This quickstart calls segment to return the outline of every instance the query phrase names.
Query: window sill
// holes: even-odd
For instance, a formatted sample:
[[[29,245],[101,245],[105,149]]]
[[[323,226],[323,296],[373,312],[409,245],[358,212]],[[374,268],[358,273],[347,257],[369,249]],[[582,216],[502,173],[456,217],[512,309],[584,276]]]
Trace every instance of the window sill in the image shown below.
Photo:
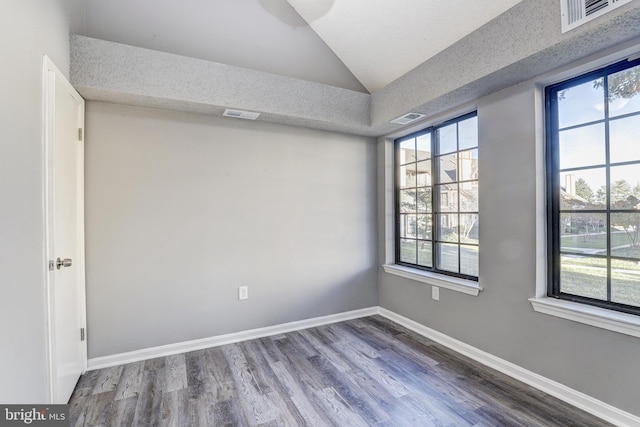
[[[448,289],[477,297],[482,289],[477,282],[424,271],[403,266],[386,264],[382,266],[386,273],[395,275],[413,280]]]
[[[529,299],[535,311],[546,314],[562,318],[631,336],[640,337],[640,317],[635,315],[615,311],[573,302],[561,300],[553,298],[542,297]]]

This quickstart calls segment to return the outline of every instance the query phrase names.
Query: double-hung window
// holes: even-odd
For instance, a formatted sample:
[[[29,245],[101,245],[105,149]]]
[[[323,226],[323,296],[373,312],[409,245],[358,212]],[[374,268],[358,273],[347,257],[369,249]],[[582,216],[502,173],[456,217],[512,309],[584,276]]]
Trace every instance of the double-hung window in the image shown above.
[[[444,123],[395,140],[396,199],[396,264],[478,281],[478,255],[479,248],[478,229],[478,137],[476,113],[472,113]]]
[[[640,315],[640,61],[623,61],[613,65],[546,88],[547,131],[546,154],[547,169],[548,251],[549,261],[548,296]]]

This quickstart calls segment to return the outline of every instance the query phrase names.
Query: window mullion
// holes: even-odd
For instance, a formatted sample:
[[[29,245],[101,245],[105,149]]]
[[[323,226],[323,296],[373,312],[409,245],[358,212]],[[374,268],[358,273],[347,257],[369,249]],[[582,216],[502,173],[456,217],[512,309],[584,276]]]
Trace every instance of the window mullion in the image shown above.
[[[432,171],[433,176],[432,183],[432,211],[433,215],[432,226],[432,268],[434,271],[438,269],[439,255],[438,257],[437,243],[440,237],[438,232],[439,228],[438,226],[440,206],[440,191],[439,178],[440,174],[439,159],[436,149],[438,147],[439,135],[435,128],[431,128],[432,158]]]
[[[548,286],[548,296],[556,295],[560,292],[559,283],[560,258],[559,251],[559,245],[560,241],[559,234],[559,220],[560,216],[559,207],[559,162],[557,161],[558,151],[554,148],[559,145],[558,126],[558,88],[552,90],[548,89],[546,93],[547,122],[549,127],[547,134],[546,156],[547,186],[547,213],[549,220],[548,224],[547,237],[550,244],[548,250],[548,263],[549,267]]]
[[[460,175],[461,171],[460,166],[461,162],[460,155],[461,157],[460,146],[460,138],[459,121],[456,125],[456,166],[457,206],[457,234],[458,242],[457,240],[458,260],[458,273],[462,272],[462,268],[461,260],[462,256],[461,245],[461,236],[460,232],[461,226],[461,207],[460,192],[461,188],[460,183]]]
[[[400,161],[400,157],[398,154],[398,149],[399,143],[395,141],[393,150],[394,160],[393,162],[394,166],[394,193],[395,197],[394,200],[394,213],[395,219],[394,223],[395,229],[394,237],[395,245],[395,261],[401,261],[401,248],[400,225],[400,183],[401,181],[400,176],[401,172]]]
[[[611,282],[612,274],[611,267],[612,245],[612,237],[611,232],[612,228],[611,219],[611,197],[610,166],[610,139],[609,130],[610,126],[609,117],[609,100],[608,75],[603,75],[603,80],[604,104],[603,102],[605,119],[604,123],[605,129],[605,157],[606,167],[605,172],[607,191],[606,210],[607,230],[606,239],[607,237],[606,248],[607,257],[606,264],[606,301],[612,301],[612,286]]]

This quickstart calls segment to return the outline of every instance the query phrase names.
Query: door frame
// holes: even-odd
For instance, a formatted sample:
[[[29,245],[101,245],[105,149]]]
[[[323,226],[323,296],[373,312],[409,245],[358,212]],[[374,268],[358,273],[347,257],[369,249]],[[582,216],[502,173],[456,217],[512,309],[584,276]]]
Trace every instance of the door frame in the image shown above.
[[[79,152],[77,160],[78,170],[77,192],[78,244],[79,257],[73,260],[74,267],[78,267],[79,285],[79,307],[77,307],[83,328],[85,328],[85,338],[81,345],[82,351],[82,373],[86,372],[87,368],[86,309],[85,267],[84,226],[84,100],[46,54],[43,58],[43,125],[44,195],[44,249],[45,299],[46,343],[47,399],[49,403],[54,403],[57,398],[57,368],[54,347],[56,341],[54,320],[55,318],[55,269],[51,271],[50,264],[54,259],[54,203],[54,178],[55,108],[55,90],[56,82],[60,83],[68,89],[71,94],[80,104],[77,120],[78,126],[83,134],[79,146]]]

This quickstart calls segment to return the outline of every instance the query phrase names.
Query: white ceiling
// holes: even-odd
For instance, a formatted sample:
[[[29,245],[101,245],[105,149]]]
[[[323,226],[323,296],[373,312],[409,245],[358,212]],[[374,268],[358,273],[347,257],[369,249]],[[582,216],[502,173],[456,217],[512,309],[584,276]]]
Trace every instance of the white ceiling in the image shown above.
[[[329,0],[136,0],[84,0],[84,26],[82,35],[288,76],[363,92],[375,92],[475,30],[522,0],[520,0]]]
[[[515,5],[522,0],[450,0],[446,1],[426,0],[287,0],[336,54],[363,85],[372,93],[377,91]],[[327,10],[324,15],[320,16],[319,4],[324,4]]]
[[[363,92],[367,91],[347,68],[285,0],[83,0],[84,4],[85,25],[77,33],[90,37],[256,70]]]

